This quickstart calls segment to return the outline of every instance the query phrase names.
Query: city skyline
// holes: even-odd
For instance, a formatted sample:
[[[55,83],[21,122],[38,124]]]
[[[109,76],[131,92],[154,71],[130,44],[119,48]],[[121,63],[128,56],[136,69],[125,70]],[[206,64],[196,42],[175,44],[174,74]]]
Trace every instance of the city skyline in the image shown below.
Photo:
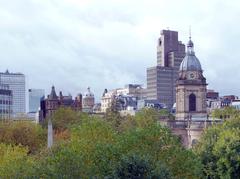
[[[240,5],[237,1],[228,2],[210,1],[170,1],[149,1],[130,1],[100,1],[67,1],[63,0],[57,1],[36,1],[26,0],[20,1],[13,0],[10,2],[0,1],[0,43],[2,50],[0,57],[2,61],[0,71],[20,72],[26,75],[26,79],[28,84],[27,88],[44,88],[47,94],[53,84],[65,93],[69,92],[74,96],[79,92],[84,93],[89,85],[98,100],[105,88],[112,89],[130,83],[146,84],[146,68],[155,65],[157,40],[160,35],[160,30],[168,28],[179,32],[179,39],[186,45],[188,38],[189,24],[192,29],[192,37],[196,45],[196,51],[203,67],[209,88],[219,91],[221,95],[232,94],[239,95],[237,80],[240,76],[238,69],[239,63],[238,44],[238,37],[240,37],[240,31],[235,19],[239,14],[238,10]],[[224,9],[224,13],[221,13],[220,9]],[[204,3],[208,3],[207,8]],[[108,6],[104,6],[107,2]]]

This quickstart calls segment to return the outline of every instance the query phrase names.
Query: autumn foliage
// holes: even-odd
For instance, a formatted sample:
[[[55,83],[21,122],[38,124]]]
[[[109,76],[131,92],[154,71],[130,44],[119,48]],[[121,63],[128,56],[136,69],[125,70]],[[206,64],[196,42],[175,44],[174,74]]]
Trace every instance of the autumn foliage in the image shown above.
[[[122,117],[115,111],[110,111],[104,116],[93,116],[83,113],[76,112],[69,109],[61,108],[52,117],[54,132],[54,144],[52,148],[47,149],[47,131],[46,127],[29,122],[20,121],[0,124],[0,178],[159,178],[169,179],[220,178],[238,178],[240,166],[239,154],[240,148],[240,119],[236,111],[224,124],[210,127],[204,131],[202,138],[196,147],[192,150],[188,150],[182,147],[179,139],[171,133],[170,129],[160,125],[158,122],[162,115],[169,116],[166,111],[158,111],[151,109],[144,109],[135,116],[128,116]],[[227,110],[228,114],[232,112]]]

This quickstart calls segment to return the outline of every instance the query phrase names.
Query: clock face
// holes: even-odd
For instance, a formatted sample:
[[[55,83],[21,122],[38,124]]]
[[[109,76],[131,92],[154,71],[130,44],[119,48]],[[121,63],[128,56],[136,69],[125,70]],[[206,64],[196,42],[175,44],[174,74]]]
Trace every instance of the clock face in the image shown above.
[[[188,79],[195,79],[196,77],[195,73],[189,73],[188,77],[190,78]]]

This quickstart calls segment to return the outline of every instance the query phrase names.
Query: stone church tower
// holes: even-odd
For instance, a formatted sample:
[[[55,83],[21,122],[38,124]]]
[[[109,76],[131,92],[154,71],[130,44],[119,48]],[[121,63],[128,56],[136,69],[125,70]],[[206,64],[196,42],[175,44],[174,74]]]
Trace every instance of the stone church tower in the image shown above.
[[[205,77],[203,75],[203,71],[201,67],[201,65],[198,59],[195,55],[194,49],[194,45],[190,37],[189,41],[187,45],[187,50],[186,55],[182,62],[180,66],[179,72],[179,76],[176,82],[176,119],[179,120],[205,120],[207,119],[206,102],[206,87],[207,85]]]

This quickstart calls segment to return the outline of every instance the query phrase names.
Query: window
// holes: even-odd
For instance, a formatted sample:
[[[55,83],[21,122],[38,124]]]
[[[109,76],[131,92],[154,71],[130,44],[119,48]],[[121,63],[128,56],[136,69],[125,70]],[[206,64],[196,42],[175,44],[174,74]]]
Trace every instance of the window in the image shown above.
[[[196,111],[196,96],[193,94],[192,93],[189,97],[189,111],[191,112],[192,111]]]

